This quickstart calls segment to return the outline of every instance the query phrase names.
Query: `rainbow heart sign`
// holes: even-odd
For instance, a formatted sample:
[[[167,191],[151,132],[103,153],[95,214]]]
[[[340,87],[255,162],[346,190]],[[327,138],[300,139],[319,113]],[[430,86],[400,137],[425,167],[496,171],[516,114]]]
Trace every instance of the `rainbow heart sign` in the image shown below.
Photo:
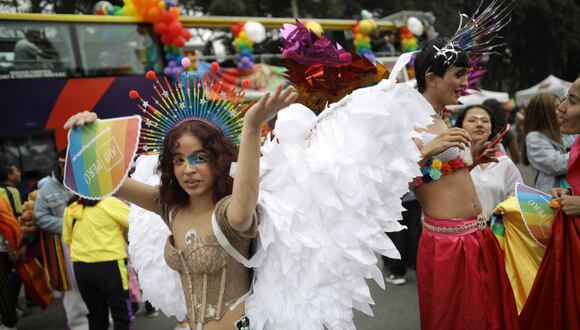
[[[521,215],[524,223],[533,239],[539,244],[545,248],[547,244],[552,230],[552,225],[554,221],[556,210],[550,207],[550,203],[553,198],[552,196],[525,185],[517,183],[516,186],[515,193],[516,199],[519,205]]]
[[[139,139],[139,132],[141,120],[140,116],[133,116],[102,120],[98,120],[82,127],[75,127],[68,132],[68,146],[65,166],[64,185],[76,194],[89,199],[102,199],[116,192],[127,175],[136,152]]]

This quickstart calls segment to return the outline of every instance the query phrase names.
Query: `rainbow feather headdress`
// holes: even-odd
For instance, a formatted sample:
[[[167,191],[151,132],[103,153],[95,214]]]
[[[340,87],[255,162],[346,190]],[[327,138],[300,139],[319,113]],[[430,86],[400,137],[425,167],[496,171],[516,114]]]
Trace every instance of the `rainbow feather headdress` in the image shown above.
[[[147,100],[143,99],[136,90],[130,91],[129,96],[140,101],[138,106],[141,111],[142,121],[139,149],[140,153],[158,153],[162,150],[165,137],[169,131],[183,122],[192,121],[200,121],[221,131],[233,145],[239,145],[239,137],[241,132],[243,113],[251,105],[243,102],[245,83],[243,88],[239,90],[225,88],[217,74],[219,67],[216,63],[212,63],[212,70],[202,78],[198,78],[194,72],[186,72],[177,77],[177,81],[171,84],[165,75],[162,82],[152,70],[146,73],[146,78],[153,81],[154,94]]]

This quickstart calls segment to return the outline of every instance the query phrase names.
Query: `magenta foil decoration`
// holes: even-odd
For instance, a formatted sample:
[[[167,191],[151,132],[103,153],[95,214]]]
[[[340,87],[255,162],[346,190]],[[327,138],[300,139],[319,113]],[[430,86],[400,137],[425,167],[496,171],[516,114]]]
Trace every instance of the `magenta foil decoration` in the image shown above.
[[[325,37],[320,38],[313,32],[297,20],[296,24],[284,24],[280,31],[282,36],[281,41],[281,50],[284,58],[288,58],[300,64],[305,65],[319,64],[331,66],[336,66],[348,64],[352,62],[352,55],[344,50],[341,46]]]

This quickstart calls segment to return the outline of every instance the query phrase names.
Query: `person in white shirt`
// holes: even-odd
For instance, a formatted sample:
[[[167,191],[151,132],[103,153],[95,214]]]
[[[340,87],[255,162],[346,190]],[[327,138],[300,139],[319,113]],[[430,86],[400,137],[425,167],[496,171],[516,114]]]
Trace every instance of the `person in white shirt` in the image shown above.
[[[41,59],[55,59],[57,56],[47,53],[37,46],[37,44],[41,39],[40,31],[35,29],[30,29],[25,32],[25,37],[17,42],[16,42],[14,50],[14,59],[15,67],[19,69],[37,69],[47,67],[46,63],[41,61]]]
[[[478,196],[482,205],[484,214],[491,215],[496,206],[508,197],[514,194],[516,182],[523,183],[522,177],[518,169],[511,159],[503,151],[499,151],[496,156],[498,162],[481,164],[473,168],[470,173],[474,182]],[[487,141],[492,139],[497,134],[491,134],[499,132],[504,127],[496,127],[491,111],[483,105],[469,106],[459,114],[456,123],[457,127],[465,129],[471,137],[474,144],[480,141]]]

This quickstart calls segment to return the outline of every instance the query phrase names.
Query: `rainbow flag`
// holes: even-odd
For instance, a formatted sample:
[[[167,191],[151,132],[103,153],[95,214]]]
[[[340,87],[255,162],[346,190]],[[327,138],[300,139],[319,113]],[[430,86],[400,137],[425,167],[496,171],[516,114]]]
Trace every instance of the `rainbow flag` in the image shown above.
[[[515,194],[523,221],[533,239],[539,244],[544,247],[547,245],[551,232],[556,210],[550,207],[550,203],[554,197],[520,183],[516,184]]]
[[[85,198],[94,199],[100,199],[115,193],[127,175],[136,152],[139,139],[139,131],[141,120],[140,116],[132,116],[103,120],[98,120],[88,125],[71,129],[68,135],[68,146],[65,166],[64,185],[73,192]]]
[[[511,284],[516,301],[518,312],[521,312],[533,284],[546,249],[536,242],[523,220],[521,211],[515,196],[511,196],[496,207],[491,227],[504,254],[505,269]]]

